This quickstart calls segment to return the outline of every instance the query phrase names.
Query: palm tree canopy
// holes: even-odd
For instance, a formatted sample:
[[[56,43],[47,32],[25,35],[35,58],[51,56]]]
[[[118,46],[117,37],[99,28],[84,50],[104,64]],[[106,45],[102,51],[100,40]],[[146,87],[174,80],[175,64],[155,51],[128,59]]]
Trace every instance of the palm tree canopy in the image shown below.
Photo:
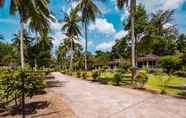
[[[122,9],[125,5],[128,6],[128,4],[129,0],[116,0],[116,4],[119,9]]]
[[[50,13],[48,9],[48,0],[11,0],[10,9],[10,14],[14,15],[18,10],[19,13],[21,18],[21,22],[26,22],[30,17],[31,16],[35,15],[33,14],[42,15],[43,17],[47,17],[51,14]]]
[[[76,6],[76,8],[78,11],[82,11],[81,14],[82,20],[85,21],[85,20],[88,21],[93,21],[94,23],[96,16],[96,14],[101,13],[101,12],[96,5],[92,0],[80,0],[79,4]]]
[[[78,24],[81,20],[79,16],[78,16],[76,11],[74,10],[76,9],[72,9],[69,14],[66,14],[64,20],[64,24],[62,28],[62,30],[66,32],[68,36],[75,37],[79,37],[77,36],[81,34],[80,26]]]

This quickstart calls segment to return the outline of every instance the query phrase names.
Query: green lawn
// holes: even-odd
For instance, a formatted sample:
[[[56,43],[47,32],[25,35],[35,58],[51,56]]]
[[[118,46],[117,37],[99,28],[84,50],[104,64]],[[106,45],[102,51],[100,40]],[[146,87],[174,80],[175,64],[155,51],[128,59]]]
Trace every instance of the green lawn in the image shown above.
[[[164,89],[167,94],[173,95],[177,95],[186,96],[186,91],[183,91],[182,87],[185,83],[186,86],[186,78],[174,76],[171,76],[169,79],[169,76],[165,74],[158,75],[152,74],[148,74],[149,79],[148,80],[146,84],[144,85],[149,89],[159,92],[160,92]],[[108,78],[113,78],[113,72],[105,72],[101,74],[101,77]],[[131,81],[130,76],[130,74],[125,74],[124,79],[123,77],[123,82],[127,83],[131,83],[128,81]],[[123,85],[125,85],[124,83]]]
[[[184,90],[183,92],[182,87],[185,83],[186,85],[186,78],[179,77],[175,76],[171,76],[169,80],[168,82],[168,78],[169,78],[167,75],[156,75],[148,74],[149,78],[148,82],[146,84],[150,89],[155,90],[160,92],[162,92],[160,91],[164,89],[166,93],[173,95],[179,95],[184,94]],[[165,85],[165,87],[162,86]]]
[[[169,77],[168,75],[164,74],[161,73],[160,75],[152,74],[147,74],[149,78],[146,84],[145,83],[145,87],[151,90],[159,92],[165,91],[167,94],[171,95],[175,95],[186,96],[186,90],[185,92],[182,88],[183,85],[186,85],[186,78],[174,76]],[[114,72],[102,72],[100,76],[101,79],[106,79],[106,80],[111,82],[108,83],[112,83],[111,81],[114,77]],[[121,84],[122,86],[129,85],[130,85],[131,81],[130,74],[125,74]],[[87,77],[90,78],[91,78],[92,72],[90,71],[88,72],[87,73]],[[75,72],[71,75],[76,76],[76,72]]]

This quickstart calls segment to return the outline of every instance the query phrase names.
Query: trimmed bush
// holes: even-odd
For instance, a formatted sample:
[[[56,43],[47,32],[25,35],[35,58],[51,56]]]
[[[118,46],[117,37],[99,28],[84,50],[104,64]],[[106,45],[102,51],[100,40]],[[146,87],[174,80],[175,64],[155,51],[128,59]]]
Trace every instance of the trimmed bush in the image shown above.
[[[87,76],[87,72],[83,72],[82,75],[83,79],[87,79],[88,75]]]
[[[148,77],[146,73],[144,72],[139,72],[136,76],[136,84],[138,88],[143,88],[145,84],[148,80]]]
[[[79,71],[77,71],[76,75],[79,79],[81,76],[81,72]]]
[[[115,72],[114,74],[113,83],[118,86],[119,86],[122,80],[122,76],[123,77],[121,73],[119,72]]]
[[[94,81],[98,80],[99,74],[97,71],[95,71],[92,73],[92,77]]]

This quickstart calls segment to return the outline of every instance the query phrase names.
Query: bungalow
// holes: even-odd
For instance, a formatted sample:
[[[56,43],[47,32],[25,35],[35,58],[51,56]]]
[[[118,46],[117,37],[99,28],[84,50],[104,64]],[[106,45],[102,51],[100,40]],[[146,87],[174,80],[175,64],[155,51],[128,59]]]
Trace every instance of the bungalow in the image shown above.
[[[158,61],[160,57],[154,54],[148,54],[142,57],[138,57],[137,62],[137,64],[139,68],[142,67],[152,68],[156,67],[157,61]]]

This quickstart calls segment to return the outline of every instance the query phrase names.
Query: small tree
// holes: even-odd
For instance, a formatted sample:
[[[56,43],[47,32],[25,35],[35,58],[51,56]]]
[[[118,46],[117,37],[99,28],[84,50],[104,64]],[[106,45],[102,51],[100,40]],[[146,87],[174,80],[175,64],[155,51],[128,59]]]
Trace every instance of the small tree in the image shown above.
[[[173,72],[177,69],[178,69],[178,68],[181,63],[181,59],[179,57],[175,56],[163,56],[165,57],[161,57],[158,63],[159,63],[159,66],[164,69],[167,74],[169,74]]]

